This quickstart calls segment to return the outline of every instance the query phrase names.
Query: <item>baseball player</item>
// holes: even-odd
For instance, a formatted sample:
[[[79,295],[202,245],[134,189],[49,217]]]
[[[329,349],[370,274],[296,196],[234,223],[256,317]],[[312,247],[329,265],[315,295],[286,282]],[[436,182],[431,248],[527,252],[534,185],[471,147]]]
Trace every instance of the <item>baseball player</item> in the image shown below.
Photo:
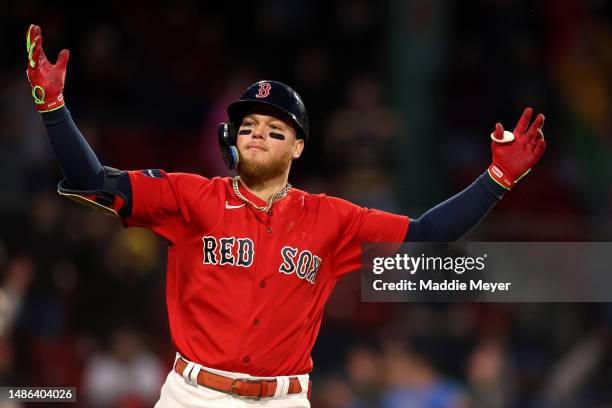
[[[359,268],[361,242],[454,241],[467,232],[538,162],[546,147],[541,129],[545,118],[540,113],[530,126],[533,109],[526,109],[513,132],[506,132],[498,122],[492,136],[492,164],[470,187],[415,219],[358,206],[338,198],[301,191],[287,182],[292,161],[300,157],[310,136],[306,108],[299,95],[287,85],[274,81],[260,81],[248,87],[239,100],[228,106],[228,121],[219,127],[220,148],[227,166],[238,171],[235,178],[206,178],[196,174],[170,173],[157,169],[125,171],[103,166],[71,119],[62,95],[69,52],[62,49],[54,66],[44,55],[40,28],[32,24],[27,31],[28,75],[36,108],[40,112],[54,153],[65,178],[57,185],[60,194],[119,218],[125,227],[146,227],[167,240],[168,254],[166,298],[171,336],[177,351],[175,363],[164,384],[157,407],[309,407],[309,372],[314,368],[310,354],[319,330],[325,304],[339,278]]]

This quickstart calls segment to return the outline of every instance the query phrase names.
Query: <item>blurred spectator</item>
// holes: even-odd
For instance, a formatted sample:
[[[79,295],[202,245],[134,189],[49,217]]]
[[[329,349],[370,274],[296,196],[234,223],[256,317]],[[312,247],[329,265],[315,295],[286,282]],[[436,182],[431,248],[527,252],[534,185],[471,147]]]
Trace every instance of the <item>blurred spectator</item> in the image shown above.
[[[385,344],[383,352],[383,368],[382,372],[385,377],[386,390],[382,393],[380,407],[389,408],[421,407],[426,408],[458,408],[467,407],[467,393],[463,387],[451,380],[442,376],[426,358],[412,351],[399,342],[390,341]]]
[[[358,398],[369,406],[373,407],[377,405],[377,399],[383,385],[383,379],[384,375],[381,375],[381,370],[385,368],[381,364],[380,353],[370,347],[363,345],[358,345],[349,349],[346,366],[351,388],[354,393]]]
[[[348,381],[337,375],[331,375],[326,378],[322,378],[317,387],[316,393],[312,402],[312,407],[329,408],[369,408],[371,406],[360,400],[351,389]]]
[[[84,386],[87,400],[96,408],[109,407],[127,408],[148,407],[152,406],[159,397],[159,392],[165,376],[165,372],[159,359],[147,349],[141,336],[137,333],[128,329],[119,329],[111,334],[109,351],[101,353],[91,358],[84,375]]]
[[[467,378],[469,383],[471,394],[470,408],[501,408],[511,406],[515,403],[516,392],[515,375],[508,360],[507,351],[502,340],[498,338],[485,338],[478,345],[469,358],[467,370]]]
[[[9,386],[15,379],[14,371],[15,369],[15,351],[12,343],[13,331],[13,323],[17,314],[20,310],[24,297],[31,283],[33,276],[33,264],[30,258],[23,256],[18,256],[8,261],[5,272],[3,285],[0,288],[0,386]],[[0,258],[2,257],[3,246],[0,246]],[[0,260],[0,270],[4,269],[2,264],[1,259]],[[0,407],[4,407],[3,402],[0,402]],[[13,406],[7,403],[6,407]]]
[[[583,388],[589,378],[602,360],[604,355],[610,350],[608,338],[600,333],[595,333],[586,337],[557,362],[551,373],[538,401],[538,406],[546,408],[587,405],[590,401],[589,391],[584,392]]]
[[[6,334],[10,327],[21,304],[26,291],[29,286],[33,276],[33,264],[31,258],[24,256],[20,256],[11,260],[8,265],[3,286],[0,289],[0,336]]]

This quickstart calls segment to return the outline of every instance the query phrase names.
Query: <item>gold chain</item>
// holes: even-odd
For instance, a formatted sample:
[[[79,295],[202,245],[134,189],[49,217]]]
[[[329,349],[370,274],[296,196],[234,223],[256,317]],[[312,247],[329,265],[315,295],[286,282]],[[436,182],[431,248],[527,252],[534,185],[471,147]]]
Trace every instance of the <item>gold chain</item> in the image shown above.
[[[233,177],[232,182],[233,190],[237,197],[241,199],[244,202],[250,205],[257,210],[265,212],[269,211],[274,201],[279,200],[285,197],[289,192],[292,187],[290,183],[288,183],[279,191],[273,194],[268,201],[266,206],[259,206],[255,204],[244,196],[239,190],[239,176],[235,176],[237,177]]]

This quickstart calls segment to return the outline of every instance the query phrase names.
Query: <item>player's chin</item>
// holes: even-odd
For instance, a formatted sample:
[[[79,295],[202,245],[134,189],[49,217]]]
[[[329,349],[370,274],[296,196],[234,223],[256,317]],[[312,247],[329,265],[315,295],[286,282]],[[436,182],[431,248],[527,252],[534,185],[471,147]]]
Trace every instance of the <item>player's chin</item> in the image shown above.
[[[285,159],[275,159],[270,156],[266,157],[263,155],[256,155],[257,157],[252,156],[247,154],[248,155],[241,156],[238,165],[238,172],[245,178],[252,180],[264,180],[281,175],[285,172],[290,164]]]
[[[248,153],[241,155],[240,160],[242,162],[249,165],[249,167],[265,167],[269,165],[271,161],[270,157],[266,155],[259,153],[255,153],[255,154],[246,152]]]
[[[262,154],[255,154],[247,152],[240,155],[239,163],[243,165],[244,167],[253,169],[257,168],[266,167],[268,166],[271,160],[267,157]]]

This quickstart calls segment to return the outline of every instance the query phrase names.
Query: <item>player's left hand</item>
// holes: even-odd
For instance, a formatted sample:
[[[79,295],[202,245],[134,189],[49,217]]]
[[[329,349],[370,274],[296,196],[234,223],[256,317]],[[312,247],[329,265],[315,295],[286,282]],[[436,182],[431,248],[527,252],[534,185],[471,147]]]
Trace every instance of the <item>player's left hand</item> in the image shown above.
[[[533,112],[532,108],[528,107],[524,111],[512,133],[505,131],[500,123],[496,124],[495,130],[491,135],[493,161],[488,170],[489,175],[498,183],[509,190],[523,177],[524,177],[541,158],[546,148],[546,143],[541,129],[544,123],[544,114],[538,114],[530,127],[529,125]]]
[[[59,54],[56,64],[51,64],[46,57],[42,47],[42,37],[40,27],[33,24],[29,26],[26,39],[27,43],[28,62],[27,75],[32,88],[32,93],[37,111],[42,112],[52,111],[64,106],[63,91],[69,52],[67,49],[62,50]]]

